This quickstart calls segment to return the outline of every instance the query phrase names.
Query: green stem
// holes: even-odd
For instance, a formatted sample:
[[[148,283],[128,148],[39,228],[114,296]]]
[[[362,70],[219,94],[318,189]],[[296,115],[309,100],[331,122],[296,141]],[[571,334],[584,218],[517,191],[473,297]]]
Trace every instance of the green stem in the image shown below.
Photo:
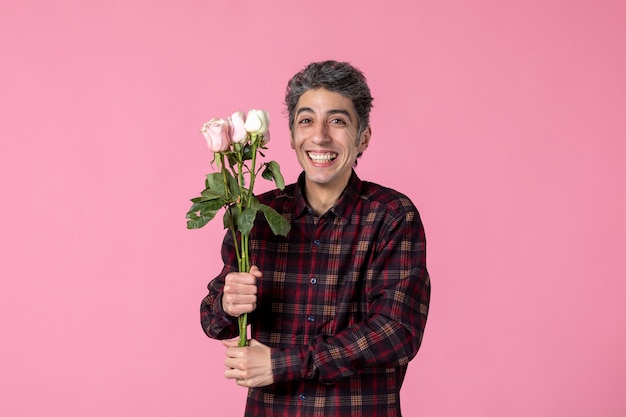
[[[241,244],[242,248],[240,251],[237,239],[237,227],[233,220],[232,211],[230,204],[227,208],[229,212],[229,228],[232,234],[235,251],[238,263],[238,268],[240,272],[248,272],[250,268],[246,266],[248,255],[247,250],[244,250],[244,241],[242,236]],[[247,314],[244,314],[238,317],[239,339],[238,346],[241,347],[247,346]],[[226,199],[230,201],[230,192],[227,177],[227,169],[222,153],[219,154],[219,161],[221,165],[226,195]],[[242,163],[240,161],[239,166],[239,171],[237,176],[239,181],[240,189],[241,190],[243,183],[243,176],[241,167]],[[238,203],[240,213],[242,210],[242,205],[240,200]]]
[[[239,316],[238,320],[239,332],[239,336],[238,347],[244,347],[248,345],[247,334],[247,314],[243,314]]]
[[[232,212],[231,205],[227,205],[226,209],[229,213],[229,228],[232,233],[233,240],[235,248],[236,255],[239,264],[241,261],[241,255],[237,244],[236,233],[236,226],[233,222]],[[224,155],[221,153],[217,153],[221,167],[225,189],[226,199],[228,202],[230,199],[230,193],[228,181],[227,176],[227,169],[225,164]]]
[[[237,173],[239,188],[240,188],[240,192],[245,190],[245,181],[243,173],[243,167],[244,165],[242,160],[240,159],[238,162],[238,175]],[[246,193],[241,193],[240,196],[240,206],[246,207],[245,194]]]
[[[239,245],[237,243],[237,239],[236,228],[233,222],[231,207],[230,206],[226,209],[231,213],[229,217],[229,229],[231,232],[235,249],[235,251],[238,263],[239,270],[241,273],[241,266],[242,258],[241,253],[239,249]]]
[[[240,190],[240,195],[238,205],[239,205],[240,213],[248,206],[248,199],[245,190],[243,171],[243,160],[239,157],[238,164],[238,182]],[[249,261],[247,247],[247,236],[241,235],[240,240],[241,249],[240,250],[241,258],[239,258],[239,272],[249,272]],[[245,313],[238,317],[239,332],[239,338],[238,347],[244,347],[248,345],[247,336],[247,314]]]
[[[256,134],[252,138],[252,159],[250,173],[250,183],[248,191],[250,199],[253,195],[253,191],[256,175],[256,164],[258,144],[260,139]]]
[[[248,235],[241,235],[241,258],[239,266],[240,268],[240,272],[249,272],[250,268]],[[248,345],[247,334],[247,314],[243,314],[238,318],[239,330],[239,338],[238,347],[244,347]]]
[[[244,182],[244,163],[240,154],[238,157],[238,170],[237,175],[240,192],[238,204],[241,214],[245,208],[249,207],[252,201],[253,191],[256,175],[256,163],[258,146],[260,139],[258,135],[253,135],[251,139],[252,153],[252,158],[251,167],[248,171],[250,174],[250,180],[249,187],[246,189]],[[245,235],[241,235],[240,242],[241,248],[238,257],[239,272],[249,272],[251,267],[249,253],[249,236]],[[238,347],[244,347],[248,345],[247,334],[247,314],[243,314],[238,317],[239,336]]]
[[[228,186],[227,173],[227,168],[226,168],[223,154],[219,153],[219,162],[221,166],[222,176],[223,174],[223,180],[225,187],[226,201],[230,200],[230,191]]]

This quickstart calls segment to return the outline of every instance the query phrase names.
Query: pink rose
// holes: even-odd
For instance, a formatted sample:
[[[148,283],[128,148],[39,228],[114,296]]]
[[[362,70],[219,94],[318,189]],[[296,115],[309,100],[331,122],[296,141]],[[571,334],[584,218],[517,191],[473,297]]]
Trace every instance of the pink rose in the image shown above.
[[[238,111],[234,113],[229,119],[231,127],[232,127],[231,138],[232,143],[238,143],[243,141],[247,138],[248,134],[245,128],[245,115],[242,111]]]
[[[223,152],[229,149],[231,142],[231,133],[232,127],[229,121],[227,120],[217,118],[213,118],[202,126],[200,131],[204,136],[207,142],[207,144],[211,152],[215,153],[219,152]]]

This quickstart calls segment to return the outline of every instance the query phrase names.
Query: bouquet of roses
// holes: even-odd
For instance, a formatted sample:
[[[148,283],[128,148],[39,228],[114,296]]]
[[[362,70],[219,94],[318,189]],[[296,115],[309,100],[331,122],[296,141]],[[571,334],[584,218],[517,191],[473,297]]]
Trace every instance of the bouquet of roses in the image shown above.
[[[239,272],[250,272],[250,263],[248,239],[258,212],[262,212],[274,234],[286,236],[290,229],[290,223],[271,207],[260,203],[253,193],[256,177],[260,173],[263,178],[274,181],[278,188],[283,189],[284,183],[279,164],[274,161],[259,163],[258,155],[264,157],[262,150],[266,149],[269,141],[269,116],[266,111],[252,109],[246,115],[239,110],[227,119],[214,118],[204,124],[200,131],[204,135],[210,150],[214,155],[213,162],[219,171],[206,175],[205,188],[198,197],[191,199],[192,205],[187,214],[187,229],[201,228],[214,218],[221,208],[225,209],[223,218],[224,228],[229,229],[233,238]],[[239,316],[239,346],[247,346],[247,314]]]

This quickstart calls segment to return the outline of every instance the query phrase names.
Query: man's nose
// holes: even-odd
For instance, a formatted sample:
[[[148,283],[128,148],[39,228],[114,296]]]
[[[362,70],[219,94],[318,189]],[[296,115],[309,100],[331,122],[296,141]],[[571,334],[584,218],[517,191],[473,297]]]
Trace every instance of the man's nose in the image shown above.
[[[328,126],[324,123],[320,123],[316,125],[313,139],[314,143],[324,143],[330,140],[329,135]]]

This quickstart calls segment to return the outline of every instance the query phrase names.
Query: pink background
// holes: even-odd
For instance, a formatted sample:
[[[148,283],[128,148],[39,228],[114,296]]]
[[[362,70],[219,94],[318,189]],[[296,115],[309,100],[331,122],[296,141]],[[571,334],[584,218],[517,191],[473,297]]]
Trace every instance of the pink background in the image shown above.
[[[357,167],[361,177],[408,193],[420,210],[426,227],[433,288],[432,308],[422,349],[410,366],[402,397],[405,416],[626,416],[626,325],[624,251],[626,247],[626,2],[621,0],[521,1],[266,1],[68,1],[2,0],[0,7],[0,191],[0,335],[0,416],[45,416],[242,416],[246,391],[223,379],[223,347],[201,333],[198,310],[207,283],[219,269],[218,250],[222,233],[219,221],[199,231],[186,231],[184,217],[190,198],[200,191],[211,159],[198,129],[207,119],[254,107],[269,110],[273,118],[269,156],[279,161],[290,183],[300,170],[290,149],[282,101],[286,80],[310,61],[331,58],[351,61],[366,73],[375,97],[372,144]]]

